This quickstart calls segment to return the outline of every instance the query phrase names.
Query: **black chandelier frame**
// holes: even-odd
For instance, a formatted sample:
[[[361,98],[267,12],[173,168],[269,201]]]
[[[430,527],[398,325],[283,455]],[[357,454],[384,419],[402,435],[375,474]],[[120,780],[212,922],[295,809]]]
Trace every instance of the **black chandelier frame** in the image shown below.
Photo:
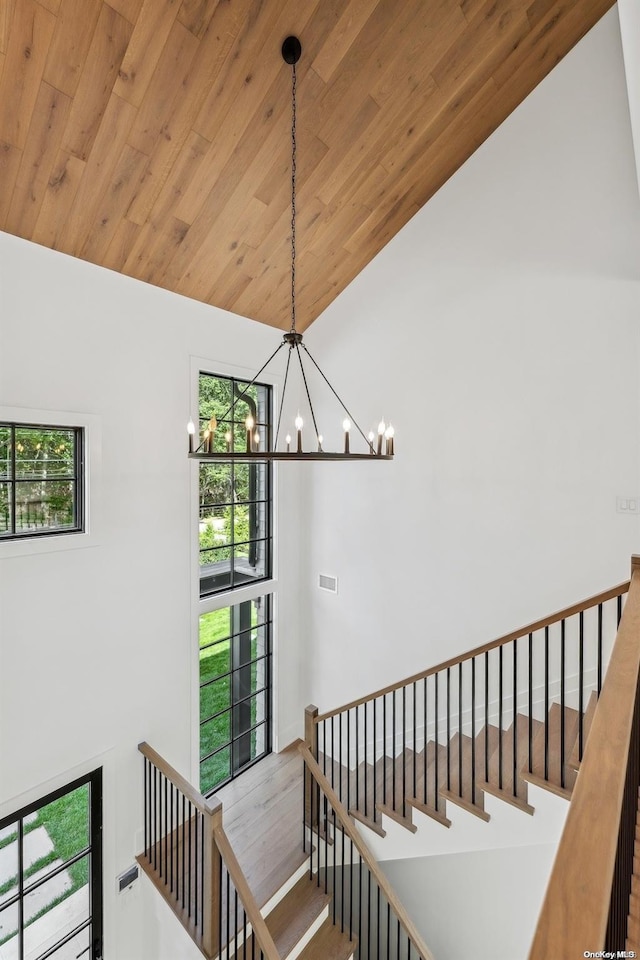
[[[296,330],[296,161],[297,153],[296,130],[297,83],[296,66],[302,51],[300,40],[294,36],[288,36],[282,46],[282,59],[292,67],[291,178],[291,326],[276,349],[244,389],[235,398],[223,417],[215,418],[215,424],[225,422],[239,401],[246,397],[250,389],[283,348],[289,348],[279,409],[273,450],[254,449],[251,437],[252,427],[247,429],[247,449],[243,451],[228,450],[214,453],[210,447],[212,437],[206,432],[203,440],[194,449],[193,424],[190,424],[189,441],[189,458],[203,461],[215,461],[264,462],[277,460],[318,461],[322,460],[341,461],[346,460],[355,461],[392,460],[394,456],[394,432],[381,421],[376,445],[372,434],[367,437],[304,343],[302,334]],[[277,450],[281,421],[292,356],[295,352],[310,409],[318,448],[314,451],[303,451],[301,429],[297,430],[295,450],[287,443],[287,450]],[[344,425],[344,452],[322,450],[322,438],[319,432],[303,361],[303,353],[311,362],[339,403],[347,416]],[[352,424],[364,440],[367,448],[367,453],[351,452],[349,435]]]

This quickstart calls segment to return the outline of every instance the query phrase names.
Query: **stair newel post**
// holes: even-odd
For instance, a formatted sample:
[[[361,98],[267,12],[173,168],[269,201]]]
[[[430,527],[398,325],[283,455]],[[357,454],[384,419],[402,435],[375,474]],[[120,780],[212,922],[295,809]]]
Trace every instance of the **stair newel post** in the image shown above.
[[[202,867],[203,898],[202,935],[202,949],[207,957],[216,957],[221,952],[221,929],[219,908],[220,902],[221,858],[215,836],[216,827],[222,827],[222,802],[215,797],[207,803],[203,815],[204,842],[203,847],[204,857]]]
[[[305,724],[304,729],[305,739],[314,758],[318,761],[318,728],[315,719],[318,715],[319,711],[317,706],[313,705],[308,705],[305,710]]]
[[[305,708],[305,724],[304,728],[305,740],[313,757],[317,762],[319,757],[318,738],[318,725],[316,721],[319,711],[317,706],[311,704]],[[314,783],[305,763],[304,774],[305,812],[305,821],[309,824],[311,849],[313,852],[313,832],[316,825],[314,806],[312,792],[314,788]],[[323,754],[326,754],[326,743],[323,743]],[[332,755],[331,762],[333,770],[334,759]]]

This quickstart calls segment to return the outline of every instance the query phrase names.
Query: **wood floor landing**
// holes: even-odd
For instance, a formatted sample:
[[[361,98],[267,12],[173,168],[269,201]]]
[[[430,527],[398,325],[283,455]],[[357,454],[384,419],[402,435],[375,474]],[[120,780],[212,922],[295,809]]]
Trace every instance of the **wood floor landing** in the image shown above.
[[[278,754],[271,754],[215,793],[223,805],[223,826],[253,893],[260,907],[265,905],[306,859],[302,848],[303,762],[296,745],[293,744]]]

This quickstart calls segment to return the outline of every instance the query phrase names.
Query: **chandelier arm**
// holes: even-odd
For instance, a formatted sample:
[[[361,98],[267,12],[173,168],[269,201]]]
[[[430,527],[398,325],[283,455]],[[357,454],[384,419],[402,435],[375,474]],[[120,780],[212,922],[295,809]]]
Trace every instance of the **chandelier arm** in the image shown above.
[[[320,436],[317,425],[314,411],[308,386],[298,342],[295,346],[298,357],[303,380],[311,413],[312,419],[314,426],[316,438]]]
[[[304,343],[303,342],[302,346],[306,353],[342,407],[345,412],[367,444],[370,449],[374,449],[371,442],[366,436],[363,431],[338,394]]]
[[[274,443],[273,450],[277,450],[277,446],[278,440],[284,401],[286,391],[291,355],[291,345],[289,351],[287,358],[287,361],[284,380],[281,397]]]
[[[285,344],[283,340],[278,347],[263,365],[243,391],[236,397],[231,405],[227,410],[223,416],[219,418],[219,422],[225,421],[229,414],[233,409],[238,401],[242,399],[253,385],[261,374],[266,368]]]

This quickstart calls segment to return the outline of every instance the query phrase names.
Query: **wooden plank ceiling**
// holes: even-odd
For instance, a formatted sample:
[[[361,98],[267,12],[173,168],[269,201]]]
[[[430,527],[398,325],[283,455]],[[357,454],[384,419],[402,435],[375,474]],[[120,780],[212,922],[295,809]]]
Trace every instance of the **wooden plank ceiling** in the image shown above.
[[[290,320],[290,68],[281,60],[281,42],[290,32],[300,36],[304,51],[298,67],[298,328],[305,329],[611,6],[614,0],[108,0],[0,0],[0,229],[204,302],[286,329]]]

